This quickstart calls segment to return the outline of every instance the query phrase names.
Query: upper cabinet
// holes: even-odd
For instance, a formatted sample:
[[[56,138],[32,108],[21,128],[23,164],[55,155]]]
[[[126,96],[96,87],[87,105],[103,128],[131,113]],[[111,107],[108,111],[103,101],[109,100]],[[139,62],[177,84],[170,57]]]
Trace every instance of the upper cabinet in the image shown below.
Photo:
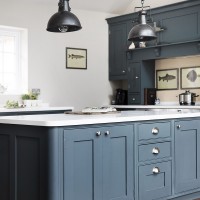
[[[109,26],[109,78],[110,80],[121,79],[125,79],[126,77],[127,72],[126,69],[126,54],[127,44],[126,46],[127,38],[127,33],[126,22],[124,22],[115,24]]]
[[[161,27],[165,30],[161,32],[160,32],[158,36],[158,44],[162,45],[166,44],[184,42],[196,40],[200,39],[200,26],[199,22],[200,18],[200,3],[196,1],[191,1],[191,3],[183,3],[183,6],[177,6],[180,4],[174,4],[177,5],[173,7],[173,5],[164,7],[159,12],[159,8],[156,10],[154,10],[158,12],[155,14],[153,14],[153,20],[157,22],[157,26]]]

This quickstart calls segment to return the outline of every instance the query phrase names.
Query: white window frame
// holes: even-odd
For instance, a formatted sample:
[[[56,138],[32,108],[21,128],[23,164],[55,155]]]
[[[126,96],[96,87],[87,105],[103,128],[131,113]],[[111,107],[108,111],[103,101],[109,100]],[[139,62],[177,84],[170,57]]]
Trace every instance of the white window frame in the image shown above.
[[[1,26],[0,27],[0,35],[14,36],[16,40],[15,45],[16,50],[15,52],[17,56],[17,61],[16,59],[17,64],[16,75],[16,89],[12,91],[13,90],[9,90],[9,84],[7,91],[2,95],[20,95],[27,92],[28,90],[28,33],[27,29],[15,27]],[[4,76],[6,75],[2,73],[1,75]],[[3,82],[2,84],[0,79],[0,84],[3,85]]]

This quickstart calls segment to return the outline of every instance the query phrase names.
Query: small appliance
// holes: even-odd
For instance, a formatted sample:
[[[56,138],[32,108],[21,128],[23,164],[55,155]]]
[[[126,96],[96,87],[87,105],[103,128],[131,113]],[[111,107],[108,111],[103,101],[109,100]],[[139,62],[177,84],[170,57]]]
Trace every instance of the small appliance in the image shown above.
[[[116,90],[115,103],[117,105],[127,105],[127,90],[119,89]]]

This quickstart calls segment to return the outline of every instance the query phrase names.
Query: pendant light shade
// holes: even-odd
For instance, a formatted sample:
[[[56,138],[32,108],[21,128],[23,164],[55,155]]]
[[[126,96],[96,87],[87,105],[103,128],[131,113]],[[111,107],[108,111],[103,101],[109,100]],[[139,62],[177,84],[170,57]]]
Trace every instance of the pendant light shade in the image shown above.
[[[60,0],[59,5],[58,3],[59,8],[58,12],[53,15],[49,20],[46,30],[50,32],[60,32],[62,33],[76,31],[81,29],[82,28],[79,20],[74,14],[70,12],[71,8],[70,10],[69,4],[69,0]]]
[[[156,39],[157,37],[155,33],[154,27],[153,29],[150,25],[149,26],[146,22],[146,11],[142,10],[139,14],[140,18],[140,24],[137,25],[133,27],[129,33],[128,38],[129,41],[140,41],[138,42],[144,41],[148,41]]]
[[[147,24],[146,20],[147,12],[146,10],[143,10],[143,6],[144,1],[142,1],[142,10],[140,11],[139,12],[139,24],[135,25],[130,31],[128,36],[128,40],[134,42],[142,42],[154,40],[157,38],[154,28]]]

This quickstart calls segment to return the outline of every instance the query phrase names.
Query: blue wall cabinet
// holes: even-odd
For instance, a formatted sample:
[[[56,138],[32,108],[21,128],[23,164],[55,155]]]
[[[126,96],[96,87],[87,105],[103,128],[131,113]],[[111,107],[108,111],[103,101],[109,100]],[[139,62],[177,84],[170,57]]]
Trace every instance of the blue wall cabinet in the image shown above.
[[[200,188],[200,125],[199,120],[193,120],[189,121],[179,121],[175,122],[175,192],[178,193],[185,192],[189,190],[193,190],[199,188]]]
[[[133,158],[132,154],[133,150],[133,126],[130,125],[126,126],[119,126],[95,128],[64,130],[64,178],[65,182],[64,187],[64,200],[120,200],[133,200],[134,195],[133,192]]]
[[[152,61],[145,62],[134,62],[133,60],[129,60],[128,65],[128,103],[129,105],[136,104],[144,104],[144,88],[154,88],[155,82],[155,63],[152,59]]]
[[[126,54],[127,44],[126,46],[127,40],[127,31],[126,22],[123,23],[113,24],[109,26],[109,79],[112,80],[121,80],[126,79],[127,72],[126,59]]]

